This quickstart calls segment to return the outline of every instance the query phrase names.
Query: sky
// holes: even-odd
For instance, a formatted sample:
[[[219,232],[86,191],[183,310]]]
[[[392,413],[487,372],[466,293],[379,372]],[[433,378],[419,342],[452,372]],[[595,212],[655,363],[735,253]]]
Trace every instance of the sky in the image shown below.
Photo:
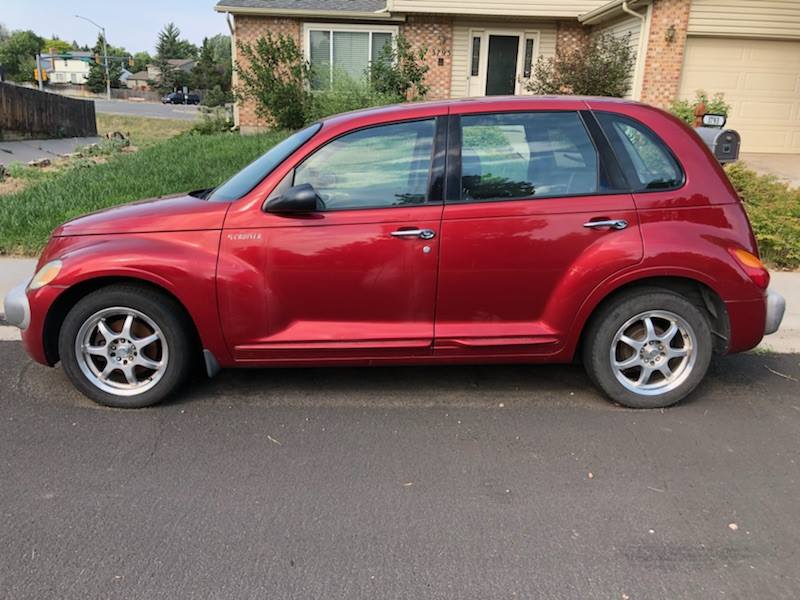
[[[199,46],[204,37],[209,37],[219,33],[229,34],[224,14],[213,11],[216,0],[88,0],[0,0],[0,22],[10,30],[30,29],[42,37],[50,37],[55,34],[60,38],[69,42],[75,40],[81,45],[93,46],[97,37],[97,29],[85,21],[75,18],[75,14],[86,16],[106,28],[109,43],[115,46],[122,46],[129,52],[147,51],[153,54],[158,33],[166,23],[173,21],[181,31],[181,36]]]

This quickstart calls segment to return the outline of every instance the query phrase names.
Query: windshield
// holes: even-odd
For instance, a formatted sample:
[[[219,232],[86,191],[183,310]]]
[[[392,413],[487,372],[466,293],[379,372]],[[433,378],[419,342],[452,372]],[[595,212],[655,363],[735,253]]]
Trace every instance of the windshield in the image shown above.
[[[321,127],[321,123],[316,123],[295,133],[282,141],[240,171],[224,183],[213,190],[206,198],[211,201],[231,201],[240,199],[248,193],[291,154],[318,132]]]

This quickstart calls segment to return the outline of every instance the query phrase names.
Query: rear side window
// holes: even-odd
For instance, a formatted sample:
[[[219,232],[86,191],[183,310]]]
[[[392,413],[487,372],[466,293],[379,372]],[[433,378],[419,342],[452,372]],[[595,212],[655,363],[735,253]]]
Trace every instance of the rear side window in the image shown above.
[[[672,154],[663,142],[649,128],[634,120],[617,114],[600,112],[596,114],[619,160],[627,178],[635,191],[671,189],[681,186],[683,180],[683,174]]]
[[[463,201],[478,201],[582,195],[596,193],[598,189],[598,155],[579,115],[574,112],[539,112],[535,113],[516,113],[486,114],[462,116],[462,173],[461,184]]]

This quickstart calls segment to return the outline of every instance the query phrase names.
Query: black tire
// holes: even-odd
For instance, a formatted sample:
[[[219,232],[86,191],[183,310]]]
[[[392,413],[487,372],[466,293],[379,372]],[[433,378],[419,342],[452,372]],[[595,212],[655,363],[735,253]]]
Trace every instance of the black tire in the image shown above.
[[[63,370],[78,390],[93,401],[106,406],[118,408],[139,408],[154,405],[172,394],[186,379],[190,372],[197,350],[189,320],[181,306],[172,298],[148,287],[132,284],[120,284],[102,288],[89,294],[78,301],[65,317],[59,333],[59,352]],[[84,323],[99,312],[113,307],[123,307],[143,313],[160,328],[169,349],[169,358],[157,383],[143,392],[124,396],[111,393],[99,388],[82,370],[76,352],[76,339]]]
[[[665,289],[648,287],[635,289],[604,304],[592,318],[584,337],[583,360],[588,376],[609,398],[618,403],[631,408],[662,408],[674,405],[691,393],[703,379],[710,363],[713,350],[711,329],[704,312],[681,295]],[[693,366],[688,370],[688,374],[674,388],[650,395],[634,392],[619,381],[612,365],[611,348],[617,333],[630,319],[650,311],[667,311],[683,319],[693,330],[695,338],[693,349],[695,354]],[[637,376],[636,366],[632,368],[632,379]],[[631,348],[632,355],[638,354]]]

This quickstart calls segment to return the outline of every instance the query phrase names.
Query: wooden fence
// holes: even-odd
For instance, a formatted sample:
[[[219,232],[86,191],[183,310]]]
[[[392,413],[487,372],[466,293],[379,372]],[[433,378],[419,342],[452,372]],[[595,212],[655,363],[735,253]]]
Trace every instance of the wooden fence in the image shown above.
[[[76,99],[0,82],[0,139],[75,137],[97,136],[94,101]]]

